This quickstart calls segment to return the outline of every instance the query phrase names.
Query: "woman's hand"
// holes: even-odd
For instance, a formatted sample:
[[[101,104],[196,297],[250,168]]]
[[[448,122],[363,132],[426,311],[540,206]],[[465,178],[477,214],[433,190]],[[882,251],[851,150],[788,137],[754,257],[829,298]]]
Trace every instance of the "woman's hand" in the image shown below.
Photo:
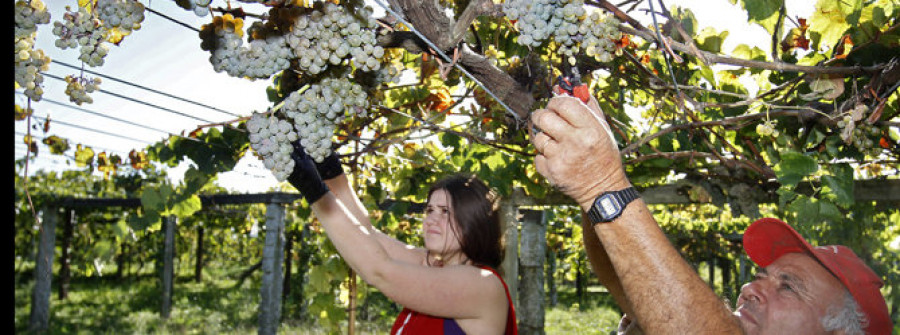
[[[322,179],[317,170],[316,163],[305,151],[299,140],[292,142],[293,149],[291,157],[295,165],[293,171],[286,180],[297,189],[306,200],[308,204],[313,204],[329,191],[329,189]]]
[[[342,165],[335,152],[333,152],[328,156],[320,163],[316,162],[316,169],[322,179],[327,181],[335,178],[345,173],[344,172]]]
[[[582,205],[591,203],[595,197],[605,191],[623,189],[630,185],[625,175],[616,141],[595,98],[585,104],[575,97],[560,95],[551,99],[546,108],[535,111],[531,116],[531,123],[541,131],[530,138],[538,153],[535,159],[536,169],[553,185]],[[560,92],[555,88],[555,93]]]

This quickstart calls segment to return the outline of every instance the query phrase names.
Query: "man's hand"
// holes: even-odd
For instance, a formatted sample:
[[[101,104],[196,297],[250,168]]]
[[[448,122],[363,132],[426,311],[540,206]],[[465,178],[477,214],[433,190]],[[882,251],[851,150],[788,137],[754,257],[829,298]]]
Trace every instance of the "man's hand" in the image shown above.
[[[291,157],[295,164],[293,171],[287,179],[289,183],[297,189],[310,205],[314,203],[324,195],[329,192],[329,189],[323,181],[317,170],[316,162],[306,153],[299,140],[292,142],[293,150]]]
[[[531,116],[531,122],[540,132],[531,136],[531,140],[539,154],[535,158],[535,165],[538,172],[547,178],[550,183],[582,205],[590,204],[596,196],[605,191],[623,189],[630,185],[625,175],[617,145],[603,114],[596,100],[592,96],[587,105],[574,97],[562,95],[552,98],[546,108],[535,111]],[[554,93],[562,93],[558,88],[554,88]]]

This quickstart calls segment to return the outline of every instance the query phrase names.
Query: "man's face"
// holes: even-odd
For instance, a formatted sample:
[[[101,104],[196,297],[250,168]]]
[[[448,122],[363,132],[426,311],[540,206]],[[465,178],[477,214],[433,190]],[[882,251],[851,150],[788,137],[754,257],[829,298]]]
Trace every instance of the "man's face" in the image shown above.
[[[825,334],[820,321],[826,314],[828,307],[841,305],[846,291],[842,284],[832,274],[813,258],[805,254],[791,253],[784,255],[759,272],[754,280],[742,287],[734,315],[738,317],[746,334]]]

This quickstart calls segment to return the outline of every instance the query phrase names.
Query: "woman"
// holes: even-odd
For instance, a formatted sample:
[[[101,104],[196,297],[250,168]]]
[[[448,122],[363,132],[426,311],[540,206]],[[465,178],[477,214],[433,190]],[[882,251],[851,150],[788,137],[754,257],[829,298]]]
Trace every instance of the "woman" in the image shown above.
[[[515,315],[506,285],[496,270],[503,259],[500,224],[495,195],[483,182],[474,177],[454,176],[436,183],[429,191],[423,223],[424,248],[413,247],[380,232],[371,225],[367,212],[351,187],[337,157],[333,154],[320,164],[316,164],[296,143],[293,155],[296,167],[288,180],[306,198],[330,239],[344,259],[364,280],[404,308],[392,327],[391,334],[517,334]]]

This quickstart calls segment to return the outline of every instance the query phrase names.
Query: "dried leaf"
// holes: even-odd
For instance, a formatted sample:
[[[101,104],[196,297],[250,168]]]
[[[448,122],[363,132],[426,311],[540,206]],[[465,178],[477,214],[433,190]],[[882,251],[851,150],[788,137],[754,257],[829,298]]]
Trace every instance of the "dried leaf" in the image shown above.
[[[15,106],[15,119],[16,121],[20,121],[24,120],[33,114],[33,109],[28,108],[24,108],[17,104]]]
[[[845,59],[852,49],[854,44],[849,34],[845,34],[842,38],[835,50],[835,54],[834,58],[839,59]]]

